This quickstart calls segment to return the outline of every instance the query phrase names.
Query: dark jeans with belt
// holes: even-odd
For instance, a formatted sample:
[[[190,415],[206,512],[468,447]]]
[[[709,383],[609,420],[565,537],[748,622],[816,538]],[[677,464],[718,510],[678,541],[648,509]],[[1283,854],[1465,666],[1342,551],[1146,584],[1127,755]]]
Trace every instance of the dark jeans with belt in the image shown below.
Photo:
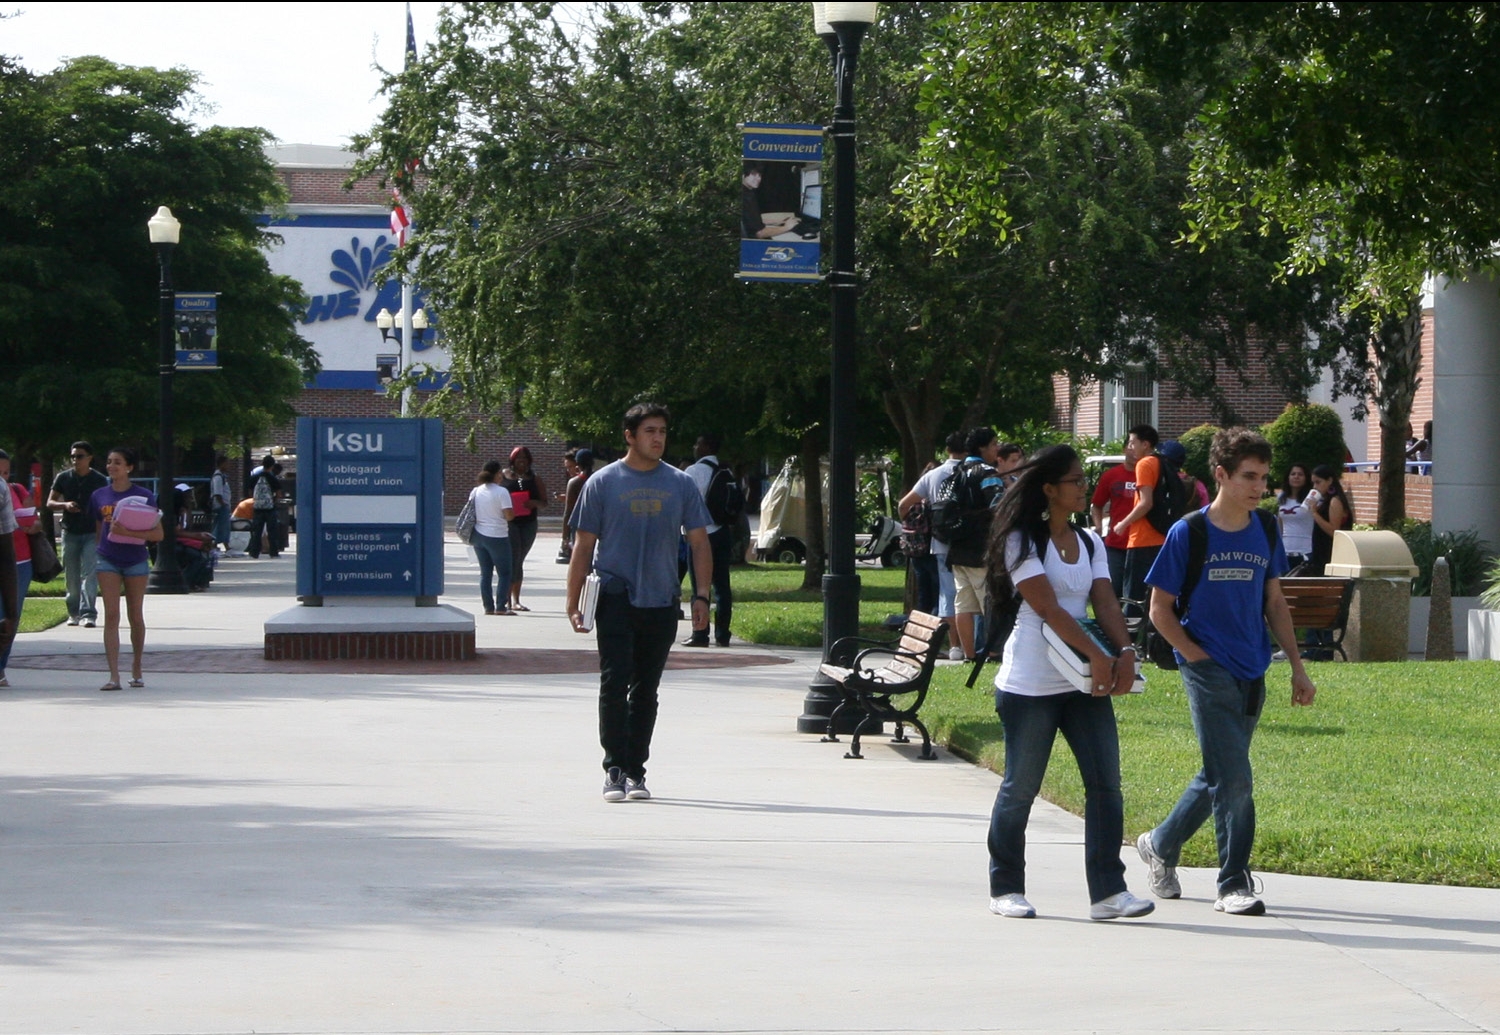
[[[603,768],[619,767],[629,777],[643,780],[658,709],[658,686],[677,629],[678,605],[656,608],[633,607],[625,593],[602,593],[594,619],[600,660],[599,736],[604,751]]]

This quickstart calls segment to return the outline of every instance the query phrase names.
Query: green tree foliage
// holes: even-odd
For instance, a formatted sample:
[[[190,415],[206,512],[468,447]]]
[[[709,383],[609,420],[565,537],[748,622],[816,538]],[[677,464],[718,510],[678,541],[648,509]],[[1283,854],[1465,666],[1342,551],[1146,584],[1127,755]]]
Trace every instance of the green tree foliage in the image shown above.
[[[1284,486],[1288,468],[1294,463],[1303,463],[1311,469],[1319,465],[1327,465],[1341,471],[1348,451],[1343,436],[1342,418],[1333,408],[1319,404],[1291,404],[1277,418],[1259,429],[1272,446],[1271,485]]]
[[[751,447],[817,449],[825,437],[829,299],[823,288],[736,283],[739,158],[735,125],[742,120],[820,122],[832,112],[833,88],[826,47],[814,36],[805,4],[591,4],[591,31],[572,35],[551,20],[551,4],[460,4],[445,10],[435,43],[416,66],[391,79],[391,108],[367,140],[371,168],[400,169],[407,158],[420,156],[422,173],[410,186],[419,225],[420,276],[442,314],[459,385],[490,408],[505,398],[553,429],[576,434],[610,433],[624,403],[650,393],[674,401],[682,427],[722,430]],[[937,254],[909,230],[890,186],[905,173],[924,123],[910,71],[931,27],[951,4],[886,4],[861,53],[858,81],[862,440],[870,449],[898,443],[906,470],[919,470],[949,426],[988,420],[995,412],[1044,413],[1046,362],[1015,349],[999,315],[1018,304],[1014,286],[980,266]]]
[[[1178,439],[1186,451],[1186,459],[1182,468],[1203,483],[1210,491],[1211,496],[1215,482],[1209,463],[1210,451],[1213,437],[1221,429],[1217,426],[1205,424],[1194,427],[1183,433]]]
[[[1084,375],[1105,376],[1134,365],[1177,382],[1185,393],[1209,400],[1225,424],[1237,420],[1224,389],[1235,381],[1269,376],[1298,398],[1352,339],[1323,271],[1282,276],[1282,242],[1268,234],[1226,235],[1203,249],[1180,246],[1189,226],[1183,213],[1192,156],[1189,135],[1201,103],[1202,85],[1192,81],[1166,82],[1117,65],[1118,29],[1103,4],[964,4],[944,26],[923,66],[923,105],[931,120],[917,167],[903,185],[911,218],[946,248],[1014,271],[1025,322],[1014,333],[1051,344],[1059,367]]]
[[[1426,274],[1458,275],[1492,260],[1500,228],[1500,19],[1489,3],[1194,3],[1107,4],[1117,19],[1117,53],[1128,65],[1169,81],[1202,82],[1204,91],[1192,141],[1191,239],[1206,242],[1240,234],[1245,228],[1284,241],[1282,263],[1291,272],[1337,271],[1341,292],[1371,332],[1369,376],[1343,385],[1373,399],[1382,430],[1379,523],[1389,526],[1405,511],[1401,464],[1404,430],[1419,381],[1419,289]]]
[[[177,290],[220,290],[220,371],[178,375],[175,415],[179,438],[246,435],[294,415],[289,402],[316,361],[309,344],[295,333],[294,310],[302,304],[298,285],[271,274],[261,249],[265,239],[256,217],[282,198],[282,188],[263,150],[267,135],[257,129],[193,128],[181,112],[193,101],[195,76],[188,71],[122,67],[99,58],[80,58],[40,76],[0,57],[0,129],[8,143],[0,152],[0,176],[8,186],[0,196],[0,360],[9,374],[0,390],[0,434],[22,454],[51,459],[78,437],[100,443],[156,441],[158,414],[158,268],[145,225],[160,204],[169,206],[184,225],[172,265]]]

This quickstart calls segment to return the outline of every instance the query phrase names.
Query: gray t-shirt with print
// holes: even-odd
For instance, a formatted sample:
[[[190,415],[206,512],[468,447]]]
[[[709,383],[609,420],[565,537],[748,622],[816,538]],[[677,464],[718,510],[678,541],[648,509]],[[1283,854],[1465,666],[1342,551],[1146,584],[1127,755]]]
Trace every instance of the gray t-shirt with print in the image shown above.
[[[586,481],[570,519],[571,528],[598,536],[594,565],[603,582],[602,588],[605,593],[626,591],[633,606],[646,608],[678,605],[681,591],[678,563],[680,537],[686,531],[705,528],[711,522],[702,496],[690,476],[663,462],[648,471],[639,471],[618,460],[599,470]]]

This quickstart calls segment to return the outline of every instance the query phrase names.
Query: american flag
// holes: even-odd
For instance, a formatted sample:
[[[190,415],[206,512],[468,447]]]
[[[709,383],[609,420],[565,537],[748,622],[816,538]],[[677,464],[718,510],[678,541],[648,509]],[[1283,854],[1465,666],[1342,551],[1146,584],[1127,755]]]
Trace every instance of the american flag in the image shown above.
[[[403,182],[409,182],[419,163],[413,159],[406,162],[403,168],[403,175],[397,177],[398,186],[392,188],[393,206],[390,218],[390,228],[398,247],[404,246],[412,220],[399,186]],[[408,68],[417,60],[417,53],[413,22],[409,2],[406,6],[406,31],[405,64]]]

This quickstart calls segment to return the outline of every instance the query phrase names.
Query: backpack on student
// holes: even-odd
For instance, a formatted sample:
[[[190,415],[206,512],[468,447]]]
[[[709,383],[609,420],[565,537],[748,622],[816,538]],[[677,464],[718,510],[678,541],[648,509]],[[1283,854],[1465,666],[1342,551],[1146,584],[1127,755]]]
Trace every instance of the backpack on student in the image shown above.
[[[698,461],[710,467],[713,473],[705,494],[705,502],[711,519],[715,525],[734,525],[745,509],[745,500],[737,480],[727,468],[706,459]]]
[[[1019,590],[1015,588],[1008,571],[1002,571],[991,575],[984,616],[985,639],[983,645],[977,645],[974,663],[966,683],[969,688],[974,686],[981,668],[991,657],[998,658],[1013,631],[1023,599]],[[1092,536],[1075,527],[1075,531],[1083,544],[1091,564],[1094,556],[1095,544]],[[1050,536],[1044,534],[1034,540],[1039,560],[1043,560]]]
[[[259,510],[274,509],[275,503],[274,494],[267,476],[264,473],[258,477],[253,490],[253,508]]]
[[[931,518],[931,533],[940,541],[951,546],[955,544],[981,542],[986,538],[991,518],[989,503],[985,496],[983,484],[986,480],[996,477],[994,469],[980,461],[966,462],[956,467],[953,473],[942,485],[932,503]]]
[[[903,551],[908,558],[917,558],[928,556],[931,551],[931,508],[926,500],[918,498],[908,510],[902,522],[901,542]]]
[[[1182,582],[1174,607],[1174,614],[1180,619],[1187,614],[1191,596],[1199,580],[1207,557],[1208,533],[1206,514],[1200,510],[1188,515],[1185,519],[1188,529],[1188,556]],[[1161,669],[1175,671],[1179,669],[1172,646],[1151,624],[1148,614],[1142,625],[1145,640],[1144,651],[1149,659]],[[1279,536],[1275,515],[1258,508],[1255,513],[1264,531],[1270,556],[1274,558]]]
[[[1163,535],[1189,510],[1187,490],[1180,477],[1177,466],[1166,457],[1157,452],[1156,457],[1159,463],[1160,474],[1153,493],[1152,505],[1146,517],[1150,525]]]

